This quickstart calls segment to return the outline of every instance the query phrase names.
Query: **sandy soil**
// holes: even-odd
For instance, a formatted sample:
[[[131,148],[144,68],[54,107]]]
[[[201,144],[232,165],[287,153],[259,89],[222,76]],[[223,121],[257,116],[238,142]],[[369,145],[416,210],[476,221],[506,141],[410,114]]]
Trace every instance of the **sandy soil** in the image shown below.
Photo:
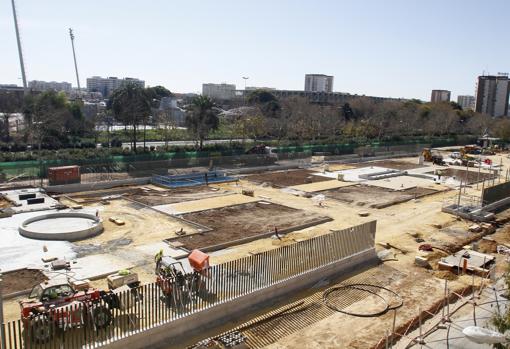
[[[285,187],[292,186],[309,183],[312,183],[330,180],[329,178],[313,175],[314,171],[306,170],[287,170],[289,171],[271,172],[247,176],[245,179],[253,182],[260,183],[267,183],[275,187]]]
[[[112,200],[109,205],[99,205],[95,206],[99,211],[100,216],[103,220],[104,232],[96,237],[75,243],[82,248],[81,254],[87,254],[89,248],[95,251],[94,245],[102,249],[109,248],[114,248],[128,245],[132,247],[155,242],[161,242],[162,240],[176,236],[175,232],[182,228],[188,234],[193,234],[197,232],[196,228],[178,219],[134,203],[124,200]],[[119,226],[109,220],[110,217],[116,217],[124,221],[125,225]]]
[[[183,215],[185,219],[211,228],[214,230],[202,234],[198,234],[175,239],[183,244],[186,248],[190,249],[200,248],[232,241],[269,232],[274,231],[275,227],[279,230],[290,229],[297,226],[318,221],[328,217],[322,217],[314,213],[311,213],[285,206],[264,202],[256,202],[202,211]]]
[[[400,202],[417,198],[426,195],[437,193],[435,190],[426,188],[417,188],[419,187],[401,191],[396,191],[379,187],[363,185],[356,185],[317,192],[317,193],[324,194],[326,197],[359,206],[378,207],[388,205],[394,202]]]
[[[4,208],[8,208],[12,206],[12,204],[7,200],[0,195],[0,209]]]

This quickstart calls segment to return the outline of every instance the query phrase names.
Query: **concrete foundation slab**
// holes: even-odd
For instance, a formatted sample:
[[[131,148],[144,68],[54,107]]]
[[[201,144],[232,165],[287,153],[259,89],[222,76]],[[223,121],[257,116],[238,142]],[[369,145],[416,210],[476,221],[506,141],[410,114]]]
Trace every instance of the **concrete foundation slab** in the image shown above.
[[[6,199],[13,203],[12,210],[16,213],[31,212],[35,211],[48,210],[54,208],[59,205],[59,202],[49,196],[43,191],[37,188],[27,188],[25,189],[21,189],[5,191],[1,192]],[[39,203],[35,203],[29,204],[29,200],[33,200],[34,194],[36,200],[43,199],[45,200]],[[25,197],[27,199],[22,199]]]
[[[289,188],[300,191],[307,192],[314,192],[318,191],[332,189],[354,185],[357,183],[351,182],[347,182],[335,180],[330,180],[332,181],[327,181],[298,185],[290,187]]]
[[[124,259],[122,259],[110,254],[97,254],[76,259],[76,263],[72,262],[71,267],[75,275],[74,277],[79,280],[86,279],[92,280],[99,279],[123,269],[129,269],[135,267],[132,263]]]
[[[315,174],[318,176],[322,176],[337,179],[339,174],[343,175],[343,180],[350,182],[360,182],[366,180],[359,176],[378,173],[386,171],[390,171],[390,169],[382,167],[374,166],[370,166],[368,167],[363,167],[331,172],[321,173]]]
[[[155,254],[161,250],[163,251],[163,255],[169,256],[176,259],[187,257],[188,253],[181,249],[177,249],[170,247],[167,243],[163,242],[156,243],[148,244],[134,247],[134,249],[152,258]]]
[[[448,189],[448,188],[435,183],[432,179],[419,178],[410,176],[398,176],[384,179],[368,181],[365,184],[372,186],[380,187],[395,190],[403,190],[410,189],[416,187],[428,188],[438,190],[444,190]]]

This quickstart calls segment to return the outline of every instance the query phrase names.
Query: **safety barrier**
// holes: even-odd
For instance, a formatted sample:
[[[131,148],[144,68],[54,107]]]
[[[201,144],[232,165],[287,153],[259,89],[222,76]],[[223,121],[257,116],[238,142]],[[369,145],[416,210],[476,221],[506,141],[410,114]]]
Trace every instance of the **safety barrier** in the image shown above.
[[[193,316],[195,323],[202,312],[210,312],[222,304],[238,301],[243,297],[259,294],[266,288],[277,286],[280,291],[293,280],[306,280],[315,274],[317,270],[327,270],[330,274],[338,270],[339,262],[344,261],[351,267],[356,263],[371,262],[375,259],[374,244],[376,221],[366,223],[258,254],[210,267],[202,274],[197,273],[179,274],[160,283],[156,282],[111,294],[107,293],[95,300],[81,301],[62,305],[57,301],[53,302],[54,306],[45,311],[37,310],[23,319],[8,322],[1,325],[3,349],[34,348],[40,349],[61,348],[95,348],[108,345],[129,337],[176,322],[182,323],[185,318]],[[351,259],[355,262],[348,264]]]

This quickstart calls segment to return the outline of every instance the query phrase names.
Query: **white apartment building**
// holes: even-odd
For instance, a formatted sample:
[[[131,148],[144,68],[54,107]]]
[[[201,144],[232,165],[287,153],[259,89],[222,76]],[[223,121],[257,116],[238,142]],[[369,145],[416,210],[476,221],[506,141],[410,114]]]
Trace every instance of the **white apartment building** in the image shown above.
[[[236,93],[236,84],[230,84],[224,83],[218,84],[210,83],[206,83],[202,85],[202,95],[215,99],[222,100],[228,100],[234,98]]]
[[[51,81],[49,82],[45,81],[33,80],[29,82],[29,88],[36,91],[44,91],[53,90],[58,92],[62,91],[68,93],[72,92],[72,87],[71,83],[65,82],[61,82]]]
[[[104,78],[98,76],[94,76],[87,79],[87,91],[92,92],[100,92],[104,98],[108,98],[114,90],[122,86],[123,84],[128,82],[137,84],[141,87],[145,87],[145,82],[142,80],[134,78],[128,78],[120,79],[116,77],[112,77]]]
[[[312,92],[333,92],[333,83],[334,77],[322,74],[305,74],[305,91]]]
[[[461,106],[463,110],[474,110],[475,104],[475,97],[470,95],[459,95],[457,98],[457,103]]]

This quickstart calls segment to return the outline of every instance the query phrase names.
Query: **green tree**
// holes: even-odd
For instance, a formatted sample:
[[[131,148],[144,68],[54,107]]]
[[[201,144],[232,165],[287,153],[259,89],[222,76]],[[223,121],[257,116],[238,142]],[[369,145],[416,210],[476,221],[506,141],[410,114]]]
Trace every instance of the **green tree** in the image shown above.
[[[219,125],[218,113],[212,100],[206,96],[197,96],[192,99],[191,104],[187,107],[186,114],[186,124],[190,133],[192,134],[194,138],[199,144],[199,149],[203,149],[203,142],[211,131],[217,129]]]
[[[147,90],[133,83],[126,83],[119,88],[113,91],[109,101],[108,107],[112,112],[115,119],[126,126],[128,125],[132,127],[131,138],[134,152],[137,152],[137,130],[140,125],[144,125],[147,121],[151,112],[151,102],[152,98]]]
[[[260,89],[251,92],[248,96],[247,100],[249,104],[257,106],[265,117],[269,117],[273,118],[278,117],[281,110],[281,106],[277,98],[270,92],[266,90]]]
[[[147,92],[151,99],[160,101],[163,97],[167,97],[172,96],[172,94],[169,90],[162,86],[157,85],[159,86],[150,87],[146,88]]]

